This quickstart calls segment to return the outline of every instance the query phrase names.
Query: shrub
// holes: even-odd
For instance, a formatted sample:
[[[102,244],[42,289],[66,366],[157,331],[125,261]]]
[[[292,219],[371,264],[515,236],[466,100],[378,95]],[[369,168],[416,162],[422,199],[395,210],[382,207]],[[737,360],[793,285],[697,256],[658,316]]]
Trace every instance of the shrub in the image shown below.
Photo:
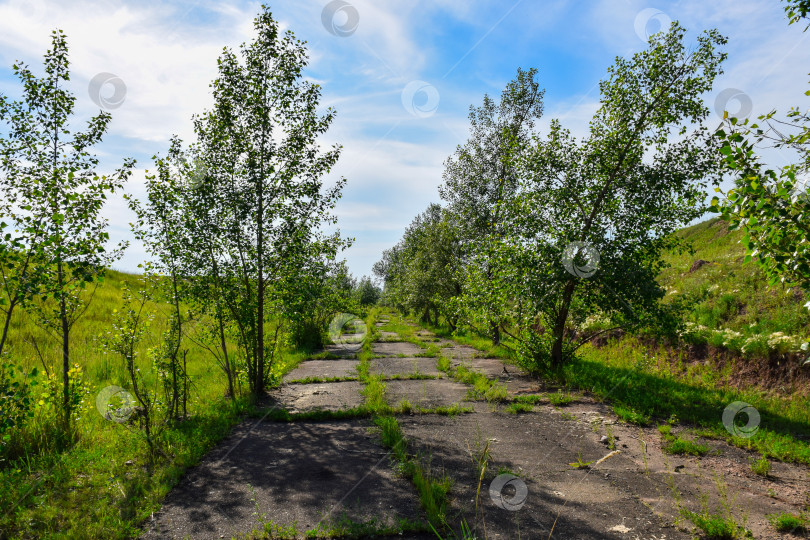
[[[772,525],[780,532],[790,532],[803,533],[807,531],[810,520],[809,520],[801,516],[797,516],[789,513],[781,513],[779,514],[772,514],[767,516]]]
[[[5,446],[11,438],[10,431],[23,425],[27,419],[33,417],[34,411],[31,388],[37,384],[37,371],[35,367],[29,374],[22,367],[11,361],[5,359],[0,365],[0,442]]]

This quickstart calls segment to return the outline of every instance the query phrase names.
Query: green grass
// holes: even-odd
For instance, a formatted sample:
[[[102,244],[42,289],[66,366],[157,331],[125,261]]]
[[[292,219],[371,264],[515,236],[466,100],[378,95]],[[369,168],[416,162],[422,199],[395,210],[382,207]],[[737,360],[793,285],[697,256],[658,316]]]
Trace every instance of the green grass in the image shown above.
[[[575,397],[567,393],[562,392],[562,390],[558,390],[556,393],[552,393],[548,394],[548,398],[550,403],[555,406],[564,406],[569,404],[575,401]]]
[[[491,402],[505,402],[509,400],[508,392],[506,386],[499,382],[488,378],[483,374],[469,368],[463,364],[452,368],[450,360],[443,356],[439,356],[437,360],[437,369],[458,381],[471,386],[467,392],[469,399],[476,400],[482,399]]]
[[[684,439],[679,437],[675,437],[661,446],[663,451],[670,454],[683,455],[703,456],[709,452],[710,448],[707,446],[688,439]]]
[[[385,384],[380,376],[370,374],[370,363],[372,343],[379,335],[366,338],[363,348],[363,354],[359,355],[361,360],[358,371],[364,384],[365,407],[374,412],[373,422],[378,426],[382,444],[390,449],[397,469],[402,475],[410,479],[418,492],[421,505],[424,509],[431,528],[446,529],[446,515],[449,502],[448,495],[452,485],[451,479],[445,475],[434,475],[428,464],[418,457],[409,455],[407,442],[400,428],[397,420],[392,414],[396,412],[407,413],[415,412],[454,415],[467,411],[456,403],[449,406],[429,410],[416,408],[406,400],[402,400],[397,407],[391,408],[385,400]],[[412,328],[404,324],[392,313],[388,325],[380,327],[384,330],[402,332],[416,340]],[[367,322],[373,328],[378,312],[374,312]]]
[[[299,413],[290,413],[288,410],[280,408],[266,409],[258,409],[250,413],[248,417],[280,422],[323,422],[328,421],[370,417],[374,412],[367,407],[363,405],[353,408],[336,410],[322,409],[314,409]]]
[[[517,403],[528,404],[534,405],[548,399],[548,397],[544,395],[521,395],[513,397],[513,402]]]
[[[771,465],[769,461],[766,456],[762,456],[757,460],[752,460],[751,465],[751,470],[756,474],[765,477],[769,475],[771,469]]]
[[[641,412],[637,411],[631,407],[628,407],[617,403],[612,407],[616,415],[624,421],[629,423],[641,426],[645,426],[649,424],[651,420],[650,416]]]
[[[261,539],[292,540],[300,538],[325,539],[357,539],[375,537],[398,536],[408,533],[430,532],[428,524],[403,518],[392,519],[393,524],[386,524],[376,517],[360,521],[352,519],[344,512],[336,519],[331,519],[320,523],[314,528],[304,531],[299,531],[297,523],[286,525],[278,524],[259,511],[257,506],[256,513],[262,529],[253,531],[247,535],[241,535],[237,538],[249,540]]]
[[[508,405],[505,409],[507,413],[515,414],[527,412],[531,412],[534,408],[532,404],[528,403],[518,402],[513,402]]]
[[[708,343],[742,353],[749,357],[766,357],[770,351],[789,352],[810,336],[810,311],[802,307],[808,295],[799,291],[795,294],[787,295],[781,286],[769,286],[762,270],[755,264],[743,264],[744,247],[739,243],[744,231],[729,231],[722,220],[715,218],[680,230],[676,235],[694,243],[695,255],[672,253],[665,254],[664,260],[672,266],[663,270],[659,277],[660,281],[668,290],[667,301],[683,295],[695,301],[686,319],[694,325],[691,339],[697,342]],[[689,268],[698,259],[712,262],[691,273]]]
[[[475,412],[473,408],[468,406],[464,407],[457,402],[447,406],[438,406],[430,408],[414,408],[413,412],[417,414],[434,414],[451,417],[463,414]]]
[[[787,533],[791,532],[799,534],[802,534],[810,530],[810,520],[802,515],[796,515],[789,513],[781,513],[777,514],[772,514],[767,516],[773,527],[779,532]]]
[[[394,525],[383,525],[377,518],[361,521],[352,520],[344,514],[341,518],[330,523],[321,525],[305,533],[305,538],[336,538],[353,539],[370,538],[384,536],[400,536],[406,533],[430,532],[430,528],[426,523],[398,517]]]
[[[408,374],[404,374],[382,375],[383,379],[387,381],[394,380],[433,380],[442,378],[438,375],[423,374],[418,372]]]
[[[408,443],[399,426],[397,419],[392,416],[377,416],[373,420],[378,427],[382,444],[391,449],[393,458],[397,464],[397,468],[402,475],[410,479],[416,488],[419,495],[421,505],[425,511],[429,522],[434,526],[440,528],[445,527],[447,508],[449,503],[448,494],[452,486],[452,480],[446,475],[434,476],[429,468],[418,458],[408,454]]]
[[[692,522],[702,533],[702,538],[714,540],[732,540],[744,538],[753,538],[749,531],[737,524],[736,520],[722,515],[704,512],[696,513],[683,508],[680,513]]]
[[[369,375],[363,379],[365,386],[361,392],[365,398],[366,407],[374,414],[380,414],[389,413],[391,410],[385,398],[385,391],[386,385],[380,376],[374,375]]]
[[[665,453],[674,454],[687,455],[702,456],[708,453],[710,449],[709,447],[700,443],[671,434],[671,430],[672,426],[668,424],[658,426],[658,430],[662,435],[664,442],[662,449]]]
[[[340,357],[336,355],[329,351],[320,351],[322,352],[307,355],[305,359],[308,360],[333,360],[340,359]]]
[[[437,326],[419,321],[412,317],[405,318],[435,333],[438,337],[452,340],[463,345],[467,345],[480,351],[488,358],[498,358],[506,360],[513,360],[514,356],[512,352],[507,346],[501,345],[494,346],[490,338],[458,330],[453,332],[448,325],[444,324]],[[502,336],[506,345],[513,345],[506,336]]]
[[[701,489],[699,481],[697,485],[700,511],[692,511],[684,505],[682,495],[678,489],[671,472],[666,476],[666,481],[670,489],[680,515],[690,521],[700,533],[700,538],[719,540],[728,540],[753,538],[751,531],[745,527],[748,520],[748,511],[736,503],[736,495],[729,498],[728,487],[719,474],[713,472],[714,482],[719,498],[717,507],[713,510],[710,506],[708,492]],[[670,436],[667,426],[659,426],[659,430],[666,436]]]
[[[307,384],[318,383],[341,382],[355,381],[359,380],[357,376],[344,376],[322,377],[309,376],[304,378],[289,380],[285,381],[286,384]]]
[[[810,464],[810,399],[801,395],[783,396],[766,393],[756,388],[739,389],[727,387],[718,381],[707,381],[703,377],[689,378],[669,369],[670,364],[662,358],[664,351],[647,349],[640,341],[632,338],[611,342],[598,349],[587,345],[583,347],[582,358],[564,367],[562,373],[566,383],[591,392],[602,399],[609,399],[623,407],[631,409],[651,418],[669,418],[675,415],[679,421],[689,423],[704,436],[720,439],[739,447],[756,451],[772,459]],[[726,406],[735,401],[744,401],[756,408],[761,417],[760,427],[752,438],[733,437],[722,424],[722,413]]]

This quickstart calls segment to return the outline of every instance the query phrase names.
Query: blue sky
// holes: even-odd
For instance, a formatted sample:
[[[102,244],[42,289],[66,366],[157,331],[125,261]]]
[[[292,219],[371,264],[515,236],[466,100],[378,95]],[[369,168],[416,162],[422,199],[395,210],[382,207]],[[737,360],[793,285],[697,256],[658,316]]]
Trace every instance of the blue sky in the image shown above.
[[[646,34],[675,19],[688,29],[691,41],[703,29],[716,28],[729,38],[725,71],[705,100],[712,110],[721,91],[740,90],[755,116],[775,108],[785,112],[791,106],[809,107],[810,99],[803,95],[810,79],[810,31],[787,25],[781,3],[773,1],[544,1],[411,0],[406,2],[354,0],[333,4],[325,0],[289,0],[270,3],[274,17],[308,44],[311,62],[306,75],[323,86],[323,105],[335,107],[339,115],[323,142],[343,144],[342,158],[326,182],[343,175],[349,181],[336,211],[342,233],[357,240],[344,254],[354,275],[368,274],[383,250],[397,242],[408,223],[431,202],[437,201],[444,160],[466,139],[468,106],[481,103],[484,93],[497,96],[519,68],[538,67],[541,86],[546,89],[544,117],[538,128],[542,131],[554,117],[582,137],[599,102],[598,85],[616,56],[625,56],[644,48]],[[10,68],[14,60],[23,60],[39,75],[52,30],[59,27],[67,33],[71,63],[71,89],[77,97],[77,126],[99,111],[87,88],[97,73],[113,73],[127,86],[122,104],[115,109],[107,138],[95,151],[102,160],[99,173],[111,172],[127,156],[139,161],[126,191],[142,196],[144,169],[153,169],[151,155],[165,152],[172,133],[193,141],[191,118],[211,105],[208,84],[216,77],[216,60],[224,47],[236,48],[253,37],[252,19],[259,10],[259,2],[114,1],[74,0],[50,2],[0,1],[0,93],[19,97],[20,87]],[[132,218],[121,197],[114,197],[105,208],[113,240],[132,239],[128,224]],[[135,241],[115,268],[134,271],[147,255]],[[770,152],[774,165],[783,164],[791,157]],[[741,103],[732,99],[727,108],[734,114]],[[102,96],[110,96],[114,89],[110,84],[102,88]]]

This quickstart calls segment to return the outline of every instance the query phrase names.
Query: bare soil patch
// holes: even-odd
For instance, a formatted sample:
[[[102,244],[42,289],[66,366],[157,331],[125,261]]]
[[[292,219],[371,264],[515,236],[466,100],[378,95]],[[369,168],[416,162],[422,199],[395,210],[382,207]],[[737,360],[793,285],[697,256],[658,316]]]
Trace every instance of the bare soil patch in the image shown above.
[[[755,538],[805,538],[806,536],[777,533],[766,518],[768,514],[786,512],[797,514],[801,511],[810,493],[810,469],[800,465],[772,462],[772,470],[766,478],[751,472],[751,460],[759,456],[717,440],[697,439],[712,449],[708,455],[700,457],[667,454],[662,451],[663,440],[655,425],[640,427],[619,421],[609,405],[586,397],[562,409],[566,415],[574,416],[577,424],[591,428],[593,441],[598,441],[602,435],[611,435],[615,440],[615,445],[632,464],[625,473],[618,472],[618,478],[637,476],[636,481],[630,482],[637,497],[671,522],[679,516],[669,480],[681,495],[683,503],[689,510],[701,511],[700,498],[706,494],[712,511],[719,511],[721,502],[718,487],[726,486],[728,501],[740,519],[747,513],[746,527],[752,530]],[[688,439],[696,439],[687,427],[674,427],[672,433]],[[554,414],[563,414],[546,406]],[[596,433],[591,426],[598,427]]]

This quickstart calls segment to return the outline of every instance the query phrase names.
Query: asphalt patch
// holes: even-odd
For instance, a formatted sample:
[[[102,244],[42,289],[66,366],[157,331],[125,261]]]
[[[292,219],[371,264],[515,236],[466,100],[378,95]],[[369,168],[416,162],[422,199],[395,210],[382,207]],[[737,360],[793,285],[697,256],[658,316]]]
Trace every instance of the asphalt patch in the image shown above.
[[[377,437],[370,432],[371,422],[363,420],[345,422],[291,423],[261,422],[244,422],[197,466],[190,470],[166,499],[162,508],[146,525],[145,539],[188,538],[227,538],[261,528],[255,512],[264,514],[276,524],[284,526],[296,523],[300,534],[315,527],[322,521],[336,520],[344,514],[357,522],[376,518],[380,524],[393,524],[397,518],[423,521],[416,492],[407,480],[399,477],[391,470],[388,452],[377,443]],[[425,534],[400,536],[425,539],[433,537]]]

